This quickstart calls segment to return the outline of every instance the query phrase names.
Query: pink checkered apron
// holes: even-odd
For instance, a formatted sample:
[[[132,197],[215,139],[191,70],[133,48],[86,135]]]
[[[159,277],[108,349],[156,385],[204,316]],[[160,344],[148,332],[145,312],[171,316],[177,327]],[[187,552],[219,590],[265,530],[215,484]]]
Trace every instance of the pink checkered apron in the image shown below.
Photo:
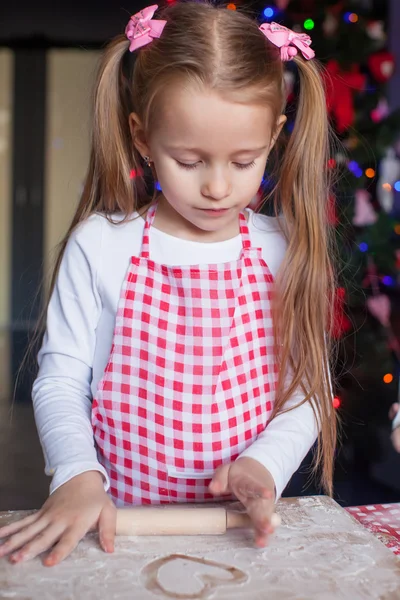
[[[217,467],[235,460],[267,426],[275,394],[278,370],[274,359],[272,322],[270,301],[273,290],[273,278],[259,248],[252,248],[245,214],[241,213],[239,219],[243,247],[239,259],[231,262],[190,266],[169,266],[155,263],[150,257],[149,234],[157,206],[152,204],[147,214],[140,256],[132,258],[122,287],[110,357],[93,403],[92,422],[99,459],[111,478],[110,494],[117,506],[140,504],[201,501],[211,499],[208,485]]]

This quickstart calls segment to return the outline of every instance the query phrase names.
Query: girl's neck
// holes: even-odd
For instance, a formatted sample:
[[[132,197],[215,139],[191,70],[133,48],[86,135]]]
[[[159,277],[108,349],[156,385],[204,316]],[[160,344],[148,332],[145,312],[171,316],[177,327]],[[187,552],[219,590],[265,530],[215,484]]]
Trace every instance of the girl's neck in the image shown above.
[[[224,241],[231,239],[239,235],[240,231],[239,224],[239,218],[235,219],[229,226],[215,231],[206,231],[200,229],[182,217],[168,202],[161,194],[157,199],[158,205],[156,215],[152,226],[158,230],[175,237],[191,241],[206,243],[212,243]],[[140,211],[144,219],[146,216],[147,210],[150,205],[146,205],[145,211]],[[245,211],[246,218],[248,219],[248,212]]]

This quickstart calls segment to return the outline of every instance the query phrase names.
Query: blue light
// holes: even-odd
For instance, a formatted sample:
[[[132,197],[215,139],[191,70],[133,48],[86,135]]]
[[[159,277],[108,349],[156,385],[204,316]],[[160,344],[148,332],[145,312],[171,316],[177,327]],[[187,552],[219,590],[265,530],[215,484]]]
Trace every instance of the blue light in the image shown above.
[[[399,192],[400,190],[400,181],[396,181],[394,185],[394,189]]]
[[[394,284],[393,278],[389,276],[384,276],[382,280],[383,284],[387,286],[393,286]]]
[[[346,12],[344,15],[344,20],[349,23],[350,23],[350,15],[353,13],[349,12]]]
[[[362,169],[359,167],[357,167],[353,172],[356,177],[358,178],[362,177],[363,173]]]
[[[365,252],[368,251],[368,244],[363,242],[359,244],[359,248],[361,252]]]
[[[354,172],[357,169],[359,169],[359,166],[357,162],[353,160],[348,163],[348,167],[350,171]]]
[[[155,188],[159,191],[161,191],[161,187],[159,182],[157,181],[155,184]]]
[[[267,18],[272,18],[274,15],[275,10],[271,7],[266,7],[263,12],[264,16]]]

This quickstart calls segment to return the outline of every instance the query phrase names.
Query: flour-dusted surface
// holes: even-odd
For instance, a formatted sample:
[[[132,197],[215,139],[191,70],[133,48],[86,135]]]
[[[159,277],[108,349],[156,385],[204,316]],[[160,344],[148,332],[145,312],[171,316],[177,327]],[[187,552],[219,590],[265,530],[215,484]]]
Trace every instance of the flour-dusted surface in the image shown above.
[[[5,559],[0,560],[0,599],[28,600],[149,600],[173,598],[182,600],[197,599],[239,600],[356,600],[363,599],[400,600],[400,560],[333,501],[324,496],[281,500],[277,508],[283,522],[267,549],[255,549],[252,544],[252,531],[232,530],[222,536],[171,537],[134,537],[117,539],[115,554],[107,555],[99,548],[96,534],[89,534],[67,560],[54,568],[43,568],[39,559],[13,566]],[[22,517],[22,513],[0,513],[0,525]]]

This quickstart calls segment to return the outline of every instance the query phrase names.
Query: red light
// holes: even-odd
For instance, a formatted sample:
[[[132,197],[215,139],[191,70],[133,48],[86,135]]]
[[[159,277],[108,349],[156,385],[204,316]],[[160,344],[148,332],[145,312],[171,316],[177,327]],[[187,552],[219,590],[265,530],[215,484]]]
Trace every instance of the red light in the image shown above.
[[[341,405],[341,401],[340,398],[336,397],[334,397],[333,401],[333,405],[334,409],[338,409]]]
[[[136,177],[140,177],[144,174],[142,169],[140,166],[137,170],[133,169],[130,172],[130,179],[135,179]]]

